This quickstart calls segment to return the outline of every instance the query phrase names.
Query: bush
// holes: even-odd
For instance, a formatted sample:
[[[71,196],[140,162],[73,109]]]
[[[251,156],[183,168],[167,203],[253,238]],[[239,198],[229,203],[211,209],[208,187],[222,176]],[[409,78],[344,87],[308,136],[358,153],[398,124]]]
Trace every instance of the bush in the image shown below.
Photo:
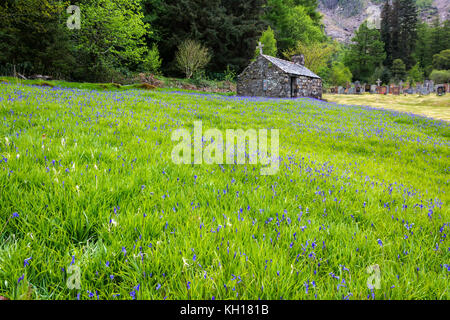
[[[430,75],[430,79],[434,81],[437,84],[442,83],[446,83],[450,82],[450,70],[433,70]]]
[[[225,77],[224,78],[225,81],[232,82],[235,80],[236,76],[236,72],[232,69],[231,69],[229,65],[227,65],[227,68],[224,74]]]
[[[352,79],[352,74],[349,68],[344,65],[343,63],[337,62],[338,63],[334,63],[331,69],[331,73],[330,78],[331,83],[336,86],[343,86],[347,83],[350,83]]]
[[[155,74],[160,74],[160,68],[162,63],[157,46],[154,43],[152,47],[148,52],[142,64],[141,68],[143,72]]]
[[[448,50],[444,50],[439,53],[434,55],[433,58],[433,67],[439,70],[446,70],[450,69],[450,49],[446,49]]]
[[[211,59],[211,55],[206,47],[194,40],[185,40],[178,48],[175,59],[176,65],[180,71],[181,71],[185,74],[187,79],[189,79],[196,73],[204,69]]]
[[[424,77],[424,74],[420,67],[419,63],[416,64],[416,65],[411,68],[408,72],[408,78],[412,83],[416,82],[420,82],[423,81]]]

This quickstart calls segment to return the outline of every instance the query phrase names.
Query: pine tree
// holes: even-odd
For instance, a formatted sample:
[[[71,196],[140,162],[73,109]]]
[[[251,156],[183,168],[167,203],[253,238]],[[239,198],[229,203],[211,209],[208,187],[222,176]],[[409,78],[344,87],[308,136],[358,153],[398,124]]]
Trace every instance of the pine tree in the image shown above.
[[[400,0],[395,0],[393,4],[391,13],[389,21],[391,33],[390,37],[391,41],[390,43],[391,51],[391,56],[389,62],[402,57],[399,40],[400,38],[400,18],[399,20],[400,12]],[[389,68],[392,64],[388,64]]]
[[[400,57],[405,64],[407,69],[411,68],[415,63],[414,59],[412,55],[414,51],[415,46],[417,38],[417,9],[415,4],[415,0],[397,0],[399,4],[399,42],[398,40]]]
[[[386,0],[381,13],[381,27],[380,31],[381,41],[383,41],[386,54],[386,59],[384,62],[385,65],[392,65],[392,54],[391,31],[391,26],[390,21],[392,13],[392,9],[389,0]]]
[[[380,32],[376,29],[369,29],[366,22],[364,22],[358,29],[355,34],[354,38],[352,38],[353,43],[350,46],[350,48],[344,58],[345,63],[350,69],[353,75],[354,80],[368,81],[375,70],[384,61],[386,56],[383,43],[380,39]]]

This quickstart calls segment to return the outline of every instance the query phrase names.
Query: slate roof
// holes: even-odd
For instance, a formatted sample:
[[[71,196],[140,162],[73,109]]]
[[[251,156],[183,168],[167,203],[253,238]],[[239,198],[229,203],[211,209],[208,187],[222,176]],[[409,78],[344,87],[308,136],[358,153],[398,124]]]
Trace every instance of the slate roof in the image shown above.
[[[305,67],[290,61],[284,60],[263,54],[262,56],[282,70],[287,73],[290,74],[301,76],[308,76],[306,77],[316,78],[320,79],[320,77]]]

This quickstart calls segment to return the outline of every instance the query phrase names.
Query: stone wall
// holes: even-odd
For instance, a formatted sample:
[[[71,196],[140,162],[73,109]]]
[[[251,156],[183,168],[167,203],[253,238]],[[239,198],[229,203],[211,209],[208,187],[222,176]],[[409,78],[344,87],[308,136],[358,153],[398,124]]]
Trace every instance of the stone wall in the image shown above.
[[[290,97],[290,81],[289,76],[280,69],[272,64],[262,56],[259,56],[256,61],[252,62],[238,77],[237,82],[237,95],[242,96],[278,97]]]
[[[255,96],[264,97],[287,98],[291,98],[291,76],[273,64],[260,55],[256,60],[249,65],[238,77],[237,82],[237,96]],[[296,78],[294,88],[294,97],[312,97],[321,99],[322,95],[322,84],[321,79],[300,76]]]
[[[305,77],[306,76],[299,76],[295,81],[294,93],[294,97],[310,97],[318,99],[322,99],[322,81],[321,79]]]

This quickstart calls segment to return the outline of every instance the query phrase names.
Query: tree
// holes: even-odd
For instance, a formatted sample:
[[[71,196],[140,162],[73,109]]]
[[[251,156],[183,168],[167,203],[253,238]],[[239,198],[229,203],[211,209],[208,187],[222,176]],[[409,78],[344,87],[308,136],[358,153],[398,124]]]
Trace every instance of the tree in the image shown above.
[[[423,81],[424,77],[424,74],[421,68],[419,63],[418,63],[412,67],[408,72],[408,77],[411,83],[419,82]]]
[[[384,43],[384,47],[386,54],[385,65],[392,65],[392,53],[393,51],[391,37],[391,29],[392,9],[389,0],[386,0],[381,12],[380,35],[380,40]]]
[[[352,74],[349,68],[344,65],[343,63],[339,62],[334,62],[333,65],[331,69],[330,80],[333,85],[338,86],[343,86],[347,83],[350,83],[352,80]]]
[[[76,78],[91,81],[110,80],[113,76],[135,68],[144,61],[148,51],[144,38],[148,31],[148,26],[142,21],[143,15],[141,11],[140,0],[87,0],[80,3],[82,26],[80,30],[76,30],[76,40],[75,52],[81,62]]]
[[[56,76],[60,75],[67,76],[70,72],[74,59],[70,49],[68,29],[64,26],[66,20],[59,18],[65,15],[65,9],[68,5],[68,1],[57,2],[49,0],[5,0],[0,3],[0,71],[11,74],[12,69],[27,75],[37,73]]]
[[[187,40],[181,43],[176,54],[176,65],[186,76],[189,80],[195,73],[203,69],[209,62],[211,58],[207,48],[203,46],[195,40]]]
[[[264,18],[274,30],[279,51],[285,51],[295,46],[299,41],[303,43],[310,43],[319,42],[325,40],[325,36],[321,27],[320,16],[316,10],[317,4],[310,0],[267,0],[266,12]]]
[[[414,51],[417,38],[417,25],[418,19],[417,8],[414,0],[396,0],[399,4],[399,24],[400,30],[398,42],[399,42],[399,53],[400,57],[404,62],[407,69],[411,68],[415,64],[414,59],[412,55]]]
[[[305,66],[312,71],[316,73],[324,66],[326,66],[326,64],[335,50],[334,46],[330,44],[317,42],[309,44],[307,43],[297,42],[296,46],[282,53],[284,57],[289,60],[294,55],[303,54],[305,58]]]
[[[446,83],[450,82],[450,70],[433,70],[430,75],[430,79],[434,81],[434,82],[438,84],[441,83]]]
[[[424,23],[419,23],[417,27],[417,31],[418,39],[417,38],[414,54],[415,59],[419,63],[421,68],[425,71],[428,66],[431,66],[432,62],[431,45],[431,28],[427,23],[423,22]]]
[[[353,75],[354,80],[358,80],[368,82],[376,67],[380,65],[384,60],[386,56],[384,49],[384,45],[380,39],[380,32],[377,30],[368,28],[367,22],[363,22],[358,29],[352,39],[352,43],[349,48],[344,57],[344,62],[350,69]]]
[[[263,32],[259,40],[263,46],[263,53],[267,55],[274,56],[278,55],[277,54],[277,46],[276,41],[273,30],[272,30],[270,26],[269,26],[267,30]],[[259,49],[255,49],[255,57],[257,57],[260,53]]]
[[[402,58],[409,69],[414,63],[414,58],[413,53],[415,48],[417,37],[417,9],[415,4],[415,0],[394,0],[390,5],[390,0],[386,0],[381,13],[381,39],[384,43],[384,47],[386,54],[386,58],[384,62],[385,66],[391,66],[393,61],[393,60]]]
[[[141,70],[145,72],[149,72],[155,74],[159,74],[162,61],[160,57],[158,49],[156,44],[153,44],[151,49],[148,52],[144,59],[140,68]]]
[[[432,63],[434,68],[440,70],[445,70],[450,69],[450,49],[446,49],[448,50],[442,50],[440,53],[433,55],[433,61]]]
[[[394,79],[394,81],[398,82],[401,80],[406,80],[406,67],[404,62],[400,59],[395,59],[393,62],[391,69],[392,75]]]
[[[150,22],[153,33],[152,38],[148,40],[148,45],[157,42],[162,61],[162,69],[166,74],[179,75],[174,58],[178,45],[186,39],[192,39],[200,42],[210,49],[215,56],[207,68],[207,72],[223,72],[229,64],[231,69],[238,71],[243,69],[253,57],[258,38],[268,25],[262,21],[263,5],[266,0],[250,0],[246,1],[236,0],[143,0],[144,20]]]

